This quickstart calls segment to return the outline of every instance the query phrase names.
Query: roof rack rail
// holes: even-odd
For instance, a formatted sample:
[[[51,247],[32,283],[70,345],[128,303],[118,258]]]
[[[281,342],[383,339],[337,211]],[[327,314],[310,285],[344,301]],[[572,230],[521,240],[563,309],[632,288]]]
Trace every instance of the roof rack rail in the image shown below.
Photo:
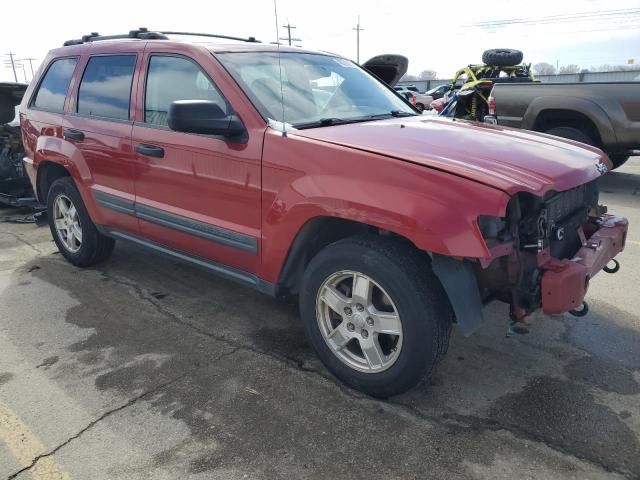
[[[161,34],[168,35],[173,35],[196,36],[217,38],[247,42],[252,43],[263,43],[252,36],[246,38],[223,35],[204,33],[182,32],[172,31],[162,31]]]
[[[118,39],[168,39],[168,37],[159,32],[150,31],[146,28],[142,27],[136,30],[131,30],[128,34],[106,35],[100,35],[99,33],[95,32],[83,36],[79,39],[68,40],[64,42],[63,46],[77,45],[91,42]]]
[[[167,35],[175,35],[194,36],[218,38],[232,40],[254,43],[262,43],[253,36],[246,38],[214,34],[202,33],[167,31],[160,32],[158,31],[150,31],[146,28],[142,27],[138,29],[129,31],[127,34],[105,35],[101,35],[97,32],[93,32],[78,39],[73,39],[65,41],[63,46],[78,45],[91,42],[107,40],[122,39],[140,39],[153,40],[157,39],[164,40],[168,40]]]

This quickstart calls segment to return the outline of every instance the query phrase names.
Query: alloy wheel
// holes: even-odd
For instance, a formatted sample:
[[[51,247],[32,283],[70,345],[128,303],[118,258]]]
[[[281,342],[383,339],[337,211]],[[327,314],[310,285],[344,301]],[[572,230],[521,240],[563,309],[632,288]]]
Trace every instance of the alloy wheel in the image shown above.
[[[55,198],[53,211],[54,215],[54,224],[58,237],[64,246],[69,252],[74,253],[78,252],[82,245],[82,229],[77,210],[72,201],[65,194],[60,194]]]
[[[326,343],[337,358],[350,367],[365,373],[377,373],[392,367],[401,352],[403,334],[400,316],[389,294],[369,276],[355,271],[340,271],[329,276],[321,285],[316,300],[316,315],[320,331]]]

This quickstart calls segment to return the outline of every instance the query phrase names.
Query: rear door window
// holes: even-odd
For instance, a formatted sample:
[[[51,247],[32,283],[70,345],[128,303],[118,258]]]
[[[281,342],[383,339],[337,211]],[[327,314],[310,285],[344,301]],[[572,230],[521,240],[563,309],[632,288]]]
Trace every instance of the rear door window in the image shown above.
[[[153,55],[150,59],[148,69],[145,93],[144,121],[153,124],[167,126],[167,118],[170,104],[174,101],[183,100],[207,100],[217,103],[220,108],[228,114],[231,110],[227,102],[208,76],[195,62],[182,57],[158,55]]]
[[[33,103],[33,107],[45,110],[57,112],[62,112],[64,108],[64,103],[69,87],[70,81],[74,71],[77,62],[77,58],[66,58],[56,60],[51,64],[44,77],[40,85]]]
[[[77,112],[88,115],[102,117],[128,120],[132,82],[136,59],[136,55],[108,55],[93,57],[89,60],[79,87]]]

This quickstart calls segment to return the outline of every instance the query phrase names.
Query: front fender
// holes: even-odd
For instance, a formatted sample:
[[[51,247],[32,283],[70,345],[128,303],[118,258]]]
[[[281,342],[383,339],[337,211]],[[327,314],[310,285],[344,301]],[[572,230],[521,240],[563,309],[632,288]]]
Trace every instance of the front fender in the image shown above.
[[[313,149],[308,149],[296,158],[296,170],[273,164],[301,145],[310,145],[308,140],[299,143],[292,137],[265,142],[263,182],[263,278],[273,282],[277,279],[290,247],[305,223],[316,217],[335,217],[387,230],[406,238],[422,250],[448,256],[478,258],[487,258],[491,256],[477,225],[478,215],[504,216],[509,196],[500,190],[440,171],[411,163],[356,150],[325,144],[315,144]]]

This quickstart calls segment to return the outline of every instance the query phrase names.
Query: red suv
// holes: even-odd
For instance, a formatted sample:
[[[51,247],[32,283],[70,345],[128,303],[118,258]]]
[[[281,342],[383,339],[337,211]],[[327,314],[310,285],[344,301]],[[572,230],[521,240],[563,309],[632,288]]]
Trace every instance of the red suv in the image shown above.
[[[323,362],[340,379],[355,388],[383,398],[409,389],[431,371],[446,351],[453,322],[467,335],[481,326],[483,304],[493,299],[510,303],[512,321],[523,329],[530,314],[540,308],[546,313],[585,312],[584,297],[590,278],[602,269],[616,271],[611,259],[624,248],[627,220],[606,214],[598,202],[597,179],[612,166],[600,149],[546,135],[450,119],[422,117],[379,78],[349,60],[330,54],[264,44],[255,41],[211,43],[174,40],[171,35],[140,29],[121,36],[103,37],[92,34],[50,52],[26,93],[19,109],[27,172],[39,199],[47,204],[51,231],[59,250],[72,264],[83,267],[98,263],[110,256],[116,240],[128,241],[200,267],[274,296],[297,295],[307,336]],[[397,76],[392,64],[380,63],[378,74]]]

